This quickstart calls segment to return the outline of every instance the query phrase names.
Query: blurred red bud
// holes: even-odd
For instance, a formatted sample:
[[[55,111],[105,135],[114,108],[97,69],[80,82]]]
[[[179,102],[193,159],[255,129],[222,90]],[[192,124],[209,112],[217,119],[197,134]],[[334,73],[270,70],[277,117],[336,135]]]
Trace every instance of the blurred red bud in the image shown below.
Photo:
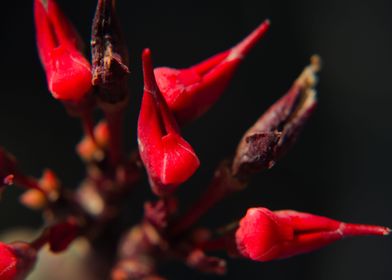
[[[48,240],[51,251],[56,253],[61,252],[67,249],[71,242],[78,236],[80,231],[80,227],[76,219],[72,218],[68,218],[66,221],[55,225],[49,228]]]
[[[77,152],[82,159],[88,162],[95,160],[98,161],[102,160],[104,157],[104,152],[107,148],[109,143],[110,135],[107,121],[100,121],[95,127],[93,132],[94,136],[94,140],[90,135],[86,135],[78,144],[76,148]]]
[[[5,280],[20,280],[24,279],[34,266],[36,259],[36,250],[26,243],[18,242],[7,244],[0,242],[0,279]]]

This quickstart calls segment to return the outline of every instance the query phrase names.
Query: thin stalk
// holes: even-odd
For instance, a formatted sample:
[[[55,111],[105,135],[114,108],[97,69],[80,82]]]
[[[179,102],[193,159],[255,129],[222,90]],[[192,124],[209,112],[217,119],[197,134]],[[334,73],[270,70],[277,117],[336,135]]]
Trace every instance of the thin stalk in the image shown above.
[[[207,241],[197,245],[197,247],[203,250],[204,251],[217,251],[226,249],[227,245],[227,237],[225,236],[220,236],[220,237],[213,239]]]
[[[47,193],[46,192],[39,184],[36,179],[20,174],[15,174],[15,179],[14,179],[16,184],[26,189],[34,189],[39,191],[47,197]]]
[[[90,137],[93,142],[93,143],[97,145],[97,143],[94,132],[94,123],[92,115],[92,110],[90,109],[85,109],[81,115],[80,117],[81,119],[83,129],[85,136]]]
[[[109,158],[110,162],[113,167],[117,166],[121,160],[123,155],[123,143],[122,139],[123,135],[122,129],[123,119],[123,110],[119,110],[113,112],[105,111],[105,115],[108,122],[109,134]]]
[[[49,234],[48,230],[44,230],[40,236],[30,243],[31,246],[38,251],[46,244],[49,242]]]
[[[185,214],[172,224],[170,230],[170,234],[174,236],[180,235],[190,228],[194,224],[212,207],[217,203],[233,192],[241,190],[245,187],[246,183],[238,180],[232,176],[231,171],[231,161],[223,161],[218,168],[213,179],[207,188],[207,189],[188,210]]]

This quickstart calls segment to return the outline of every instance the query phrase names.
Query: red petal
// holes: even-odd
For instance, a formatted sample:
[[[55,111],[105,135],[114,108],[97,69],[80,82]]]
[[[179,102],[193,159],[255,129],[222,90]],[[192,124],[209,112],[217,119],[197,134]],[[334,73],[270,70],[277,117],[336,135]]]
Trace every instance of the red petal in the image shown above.
[[[79,53],[66,48],[62,46],[52,49],[51,58],[51,65],[46,67],[49,89],[55,98],[63,100],[73,100],[77,101],[84,97],[85,94],[89,93],[92,87],[91,82],[91,68],[89,62]]]
[[[168,185],[178,185],[186,181],[196,171],[200,164],[198,158],[189,143],[187,142],[177,134],[169,134],[162,137],[163,151],[163,155],[164,155],[162,167],[162,183]]]
[[[148,172],[153,189],[158,194],[164,194],[171,191],[176,187],[187,180],[195,171],[199,165],[199,161],[195,153],[189,143],[180,136],[178,126],[161,93],[156,83],[153,70],[150,51],[148,49],[143,52],[143,64],[145,88],[138,124],[138,139],[141,156]]]
[[[241,61],[251,49],[260,39],[269,28],[269,21],[267,20],[260,25],[249,35],[241,42],[231,49],[218,54],[190,68],[177,70],[172,68],[162,67],[155,69],[156,78],[160,89],[166,100],[170,109],[174,112],[178,122],[182,123],[190,121],[198,117],[207,111],[220,97]]]
[[[40,58],[46,73],[49,90],[56,99],[75,101],[80,101],[84,96],[90,92],[92,88],[91,79],[91,67],[89,63],[78,49],[77,47],[79,39],[77,34],[71,23],[67,20],[58,7],[54,0],[48,0],[48,4],[46,8],[40,0],[35,0],[34,8],[37,43]]]
[[[239,251],[245,256],[251,259],[261,261],[268,261],[279,257],[281,244],[286,241],[293,240],[294,236],[293,230],[284,220],[280,219],[271,211],[265,208],[250,208],[247,212],[244,218],[241,219],[239,228],[236,233],[236,240]]]

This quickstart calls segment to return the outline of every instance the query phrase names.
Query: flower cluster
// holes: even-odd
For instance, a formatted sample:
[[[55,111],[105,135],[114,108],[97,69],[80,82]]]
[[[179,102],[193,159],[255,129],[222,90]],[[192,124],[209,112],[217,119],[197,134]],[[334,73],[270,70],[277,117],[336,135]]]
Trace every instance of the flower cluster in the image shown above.
[[[75,190],[64,187],[53,171],[46,169],[41,178],[33,178],[20,171],[16,159],[0,147],[0,175],[1,191],[15,184],[25,189],[19,201],[30,209],[42,211],[46,224],[37,238],[30,242],[0,243],[0,279],[24,279],[34,268],[38,253],[46,246],[54,253],[64,252],[74,241],[82,239],[89,243],[89,252],[86,256],[86,265],[99,259],[100,269],[98,275],[91,271],[91,279],[164,279],[159,274],[159,264],[176,259],[201,272],[220,274],[226,273],[226,261],[210,254],[217,250],[223,250],[233,257],[241,257],[263,262],[285,258],[313,251],[348,236],[373,235],[388,235],[391,231],[387,227],[345,223],[321,216],[290,210],[273,211],[262,207],[248,209],[243,218],[217,230],[196,227],[196,222],[216,204],[228,196],[245,188],[254,174],[272,168],[278,160],[286,154],[296,141],[303,127],[316,108],[317,100],[315,88],[317,81],[316,73],[320,70],[321,62],[319,56],[312,56],[310,63],[294,82],[291,88],[278,100],[246,131],[232,157],[222,160],[203,194],[183,213],[179,212],[176,190],[190,179],[200,165],[200,161],[191,144],[181,135],[181,127],[201,117],[219,100],[242,61],[268,30],[270,23],[267,19],[243,40],[233,47],[190,67],[179,69],[164,67],[154,68],[151,49],[145,49],[142,53],[144,91],[138,122],[138,149],[128,154],[123,149],[122,123],[126,106],[130,98],[127,81],[130,73],[128,54],[115,8],[115,0],[98,0],[92,25],[91,62],[84,55],[84,43],[71,23],[54,0],[34,0],[34,13],[38,53],[46,76],[48,89],[54,98],[61,102],[71,116],[80,118],[85,135],[75,150],[86,165],[86,177]],[[157,200],[145,202],[144,215],[138,223],[125,230],[115,226],[127,197],[139,184],[145,173]],[[96,124],[94,114],[98,110],[104,116]],[[42,274],[41,279],[50,279]]]

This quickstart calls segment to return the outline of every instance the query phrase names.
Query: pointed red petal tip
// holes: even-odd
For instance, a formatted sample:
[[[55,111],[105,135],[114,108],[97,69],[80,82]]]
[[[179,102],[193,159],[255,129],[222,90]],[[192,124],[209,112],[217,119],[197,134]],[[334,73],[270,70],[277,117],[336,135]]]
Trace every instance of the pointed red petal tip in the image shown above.
[[[26,243],[19,242],[17,243],[7,244],[0,242],[0,279],[7,280],[25,279],[26,275],[30,272],[35,263],[36,257],[36,251],[32,248]]]
[[[268,19],[263,22],[251,33],[243,40],[231,49],[230,53],[229,54],[226,59],[227,61],[244,58],[249,52],[257,43],[264,35],[268,30],[270,26],[270,20]]]
[[[156,84],[150,50],[145,48],[142,55],[143,63],[144,85],[144,93],[138,123],[138,140],[141,157],[146,167],[154,192],[159,195],[163,195],[172,191],[179,185],[185,182],[196,170],[199,166],[199,160],[190,144],[181,137],[177,124],[163,97],[161,92]]]
[[[157,83],[169,107],[173,112],[178,122],[182,124],[193,120],[199,117],[207,111],[219,98],[227,86],[237,68],[242,60],[263,36],[270,26],[270,21],[266,20],[261,24],[241,42],[232,48],[228,50],[211,57],[192,67],[184,69],[176,69],[165,67],[156,68],[155,72]]]
[[[240,225],[235,235],[238,251],[245,257],[258,261],[267,261],[285,258],[304,253],[313,251],[348,236],[377,235],[389,235],[390,229],[385,227],[369,225],[349,224],[324,217],[290,210],[278,211],[273,212],[265,208],[251,208],[241,220]]]
[[[54,98],[61,100],[77,102],[81,101],[92,89],[91,78],[91,68],[90,64],[78,48],[80,39],[73,26],[63,14],[54,0],[35,0],[34,5],[34,10],[37,44],[40,58],[45,71],[46,72],[48,87]]]
[[[152,93],[155,98],[159,98],[161,97],[156,95],[161,95],[161,92],[159,91],[153,69],[153,65],[151,51],[149,48],[147,48],[143,50],[142,57],[143,66],[144,86],[144,90]]]

